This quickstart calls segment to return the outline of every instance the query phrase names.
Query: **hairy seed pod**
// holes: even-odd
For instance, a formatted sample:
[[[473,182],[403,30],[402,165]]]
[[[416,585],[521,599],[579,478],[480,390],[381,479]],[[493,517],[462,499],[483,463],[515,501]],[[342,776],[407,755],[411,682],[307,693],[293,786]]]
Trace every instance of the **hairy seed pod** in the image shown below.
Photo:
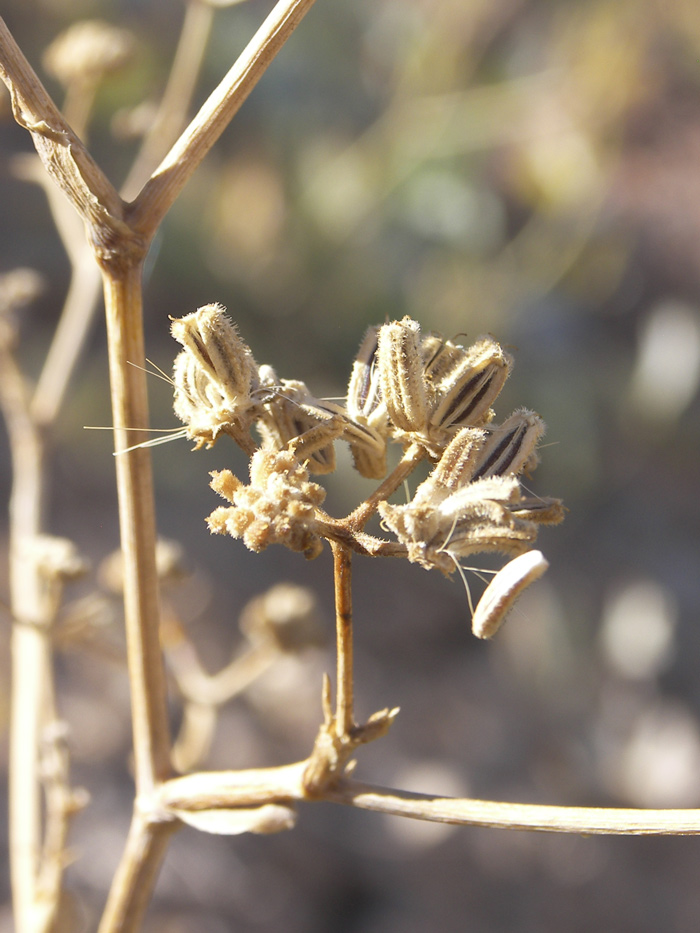
[[[486,419],[491,405],[499,394],[512,368],[512,359],[493,338],[485,337],[466,350],[448,342],[438,351],[425,372],[433,388],[434,405],[430,420],[432,427],[446,428],[464,425],[479,425]]]
[[[378,338],[379,328],[373,326],[366,331],[355,361],[353,367],[348,387],[347,398],[347,411],[351,418],[370,418],[381,402],[381,388],[377,364]]]
[[[481,448],[476,469],[473,476],[474,480],[486,477],[520,473],[527,467],[532,468],[537,462],[536,445],[545,432],[545,424],[534,412],[523,409],[514,413],[500,426],[490,430],[490,435]]]
[[[544,574],[549,565],[541,552],[537,550],[531,550],[516,557],[504,566],[494,577],[484,592],[474,612],[472,623],[473,633],[480,638],[487,639],[493,636],[505,619],[517,598],[524,589]]]
[[[223,307],[217,303],[202,307],[193,313],[172,321],[171,330],[173,336],[194,358],[211,379],[230,400],[247,399],[251,390],[257,383],[257,369],[250,349],[238,335],[236,327],[226,315]]]
[[[406,317],[401,321],[383,325],[379,330],[377,355],[382,393],[390,419],[397,428],[404,431],[421,432],[426,429],[428,412],[423,370],[423,361],[420,349],[420,330],[417,322]]]

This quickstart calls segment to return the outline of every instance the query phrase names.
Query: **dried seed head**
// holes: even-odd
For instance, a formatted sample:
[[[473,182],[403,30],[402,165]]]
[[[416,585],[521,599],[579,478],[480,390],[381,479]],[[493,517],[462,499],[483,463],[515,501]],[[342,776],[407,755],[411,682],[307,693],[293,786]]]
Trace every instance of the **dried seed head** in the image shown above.
[[[477,637],[486,639],[491,638],[502,624],[517,598],[524,589],[544,574],[549,565],[541,552],[537,550],[531,550],[514,558],[501,569],[494,577],[482,595],[474,613],[472,623],[472,630]]]
[[[438,569],[448,575],[455,571],[460,558],[480,552],[518,553],[531,546],[537,535],[537,525],[515,514],[514,509],[520,500],[520,491],[517,479],[512,476],[490,478],[467,484],[446,496],[443,491],[431,502],[426,495],[403,506],[380,504],[379,511],[386,525],[407,548],[409,560],[419,563],[427,569]]]
[[[250,460],[250,485],[244,485],[228,470],[212,473],[212,487],[231,503],[231,507],[219,507],[207,519],[211,533],[228,534],[235,538],[241,538],[250,550],[260,552],[271,544],[282,544],[294,551],[302,552],[309,559],[317,557],[322,549],[322,540],[318,533],[316,523],[316,510],[325,499],[325,489],[310,481],[308,472],[290,451],[281,452],[257,450]]]
[[[413,432],[424,432],[427,426],[428,406],[423,371],[423,359],[420,347],[420,328],[417,322],[406,317],[401,321],[383,325],[378,332],[378,344],[377,357],[382,395],[392,424],[400,431]]]
[[[246,451],[252,453],[254,446],[246,432],[259,413],[258,403],[251,396],[258,386],[257,369],[251,353],[220,305],[212,304],[171,323],[172,335],[184,348],[175,361],[173,378],[175,387],[174,408],[177,415],[188,427],[188,436],[197,441],[197,446],[212,446],[220,432],[230,433]]]
[[[225,314],[225,310],[220,304],[209,304],[182,318],[172,320],[171,334],[192,356],[215,383],[232,398],[247,395],[256,379],[257,369],[250,349],[240,337],[234,324]]]
[[[59,35],[46,49],[43,59],[45,69],[65,87],[73,83],[94,84],[106,76],[122,69],[132,60],[136,47],[135,37],[130,31],[115,27],[106,22],[98,20],[86,20],[74,24]]]

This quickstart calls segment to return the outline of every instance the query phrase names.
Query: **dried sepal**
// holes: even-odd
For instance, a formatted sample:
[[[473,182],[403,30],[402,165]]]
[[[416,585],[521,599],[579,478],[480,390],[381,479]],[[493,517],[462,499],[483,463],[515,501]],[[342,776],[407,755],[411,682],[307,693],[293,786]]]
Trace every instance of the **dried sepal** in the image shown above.
[[[402,321],[385,324],[379,329],[377,357],[382,395],[392,424],[400,431],[413,432],[424,432],[427,426],[428,408],[423,371],[423,358],[421,352],[420,328],[417,322],[405,316]]]
[[[538,550],[531,550],[512,559],[496,574],[482,595],[473,614],[472,625],[473,632],[477,637],[485,639],[491,638],[502,624],[514,603],[523,590],[545,573],[549,565],[543,554]]]
[[[250,485],[244,485],[228,470],[212,473],[212,488],[227,499],[232,506],[218,508],[206,519],[211,533],[226,534],[241,539],[251,551],[260,552],[272,544],[282,544],[294,551],[302,552],[308,560],[317,557],[322,549],[322,540],[317,530],[316,510],[325,499],[325,489],[310,481],[308,472],[289,450],[278,452],[259,449],[250,460]]]

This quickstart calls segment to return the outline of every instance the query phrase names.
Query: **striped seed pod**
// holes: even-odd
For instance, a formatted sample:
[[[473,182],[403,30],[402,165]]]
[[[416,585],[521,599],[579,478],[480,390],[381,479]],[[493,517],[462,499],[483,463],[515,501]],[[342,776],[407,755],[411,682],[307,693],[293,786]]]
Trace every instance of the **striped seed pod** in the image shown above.
[[[536,446],[546,428],[540,417],[530,410],[522,409],[514,413],[500,426],[489,430],[489,436],[480,450],[477,464],[472,480],[488,477],[510,474],[519,474],[525,470],[533,469],[538,461]]]
[[[426,368],[426,376],[432,389],[433,409],[430,418],[431,427],[445,429],[469,425],[480,425],[491,419],[490,407],[500,393],[512,367],[512,359],[492,337],[484,337],[467,349],[461,348],[448,341],[436,351]]]

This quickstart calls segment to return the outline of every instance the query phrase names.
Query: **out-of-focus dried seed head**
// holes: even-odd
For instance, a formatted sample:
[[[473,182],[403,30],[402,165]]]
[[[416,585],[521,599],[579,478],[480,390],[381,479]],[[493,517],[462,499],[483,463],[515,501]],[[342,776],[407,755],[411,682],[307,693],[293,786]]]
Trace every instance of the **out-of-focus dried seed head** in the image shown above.
[[[108,75],[119,71],[131,62],[135,54],[136,40],[133,33],[100,20],[83,20],[71,26],[54,39],[44,52],[43,63],[47,72],[65,87],[74,83],[95,84]]]
[[[265,593],[251,600],[244,608],[241,614],[239,624],[241,630],[249,640],[255,643],[273,641],[282,652],[298,652],[308,647],[319,646],[325,643],[324,633],[320,622],[318,604],[314,593],[308,588],[289,583],[282,583],[274,586]]]
[[[44,287],[44,280],[40,273],[30,268],[18,268],[0,275],[0,347],[10,348],[15,345],[17,334],[17,323],[15,319],[15,312],[32,302],[42,291]]]
[[[78,578],[87,572],[89,565],[88,561],[80,554],[74,542],[66,538],[43,534],[34,538],[31,543],[32,555],[39,570],[47,580],[57,580],[66,581]]]

